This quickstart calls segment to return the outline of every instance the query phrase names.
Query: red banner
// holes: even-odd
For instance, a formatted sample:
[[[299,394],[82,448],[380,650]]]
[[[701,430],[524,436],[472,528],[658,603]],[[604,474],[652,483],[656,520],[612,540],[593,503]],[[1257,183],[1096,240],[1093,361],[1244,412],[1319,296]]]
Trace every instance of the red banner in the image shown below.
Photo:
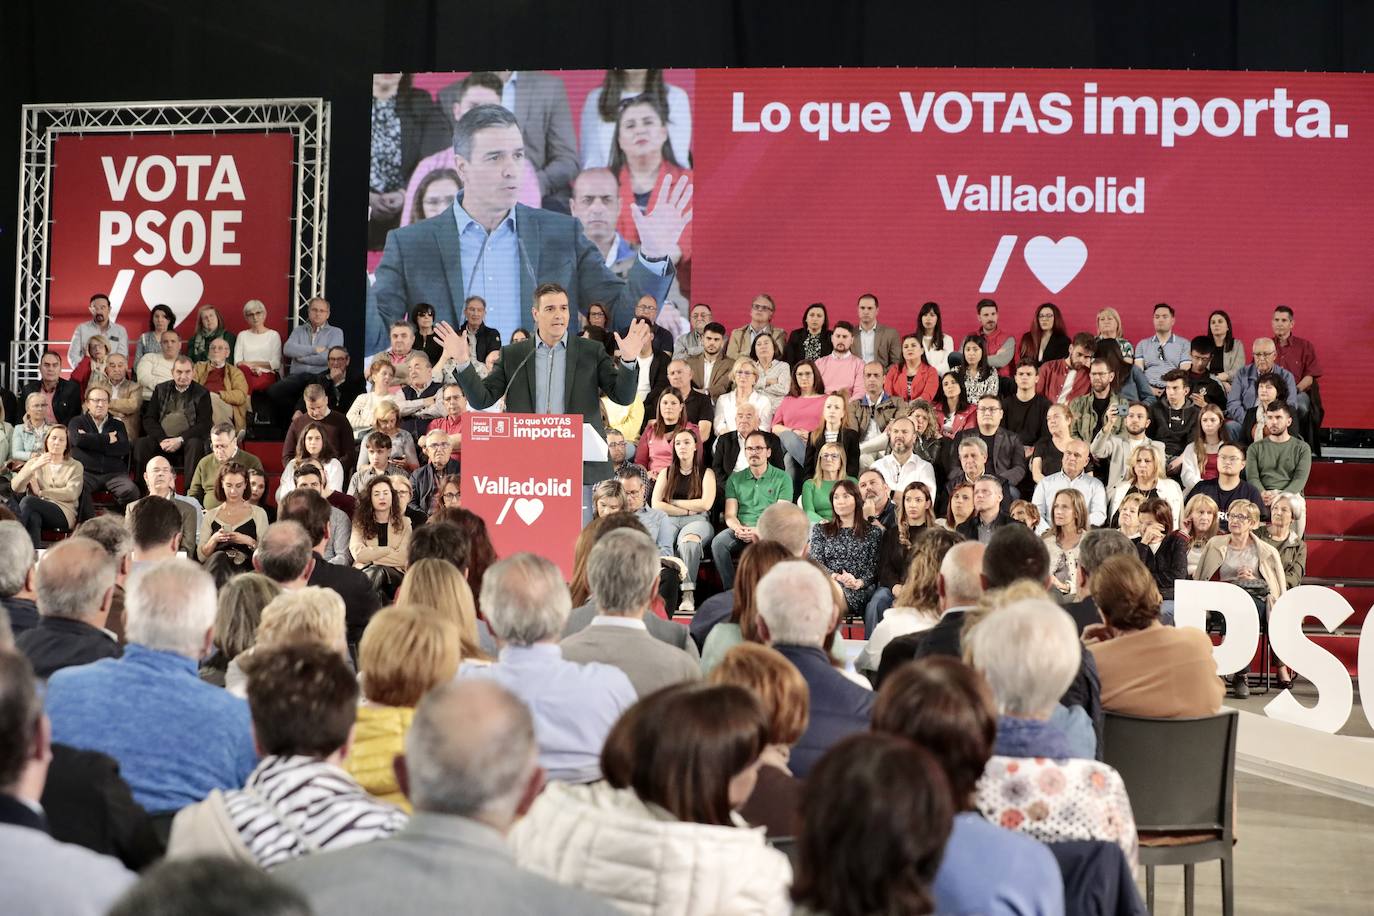
[[[582,473],[582,420],[581,416],[471,413],[464,415],[462,460],[463,506],[484,519],[498,557],[524,551],[533,551],[556,562],[569,582],[573,574],[573,547],[581,527]]]
[[[156,304],[166,304],[175,312],[183,338],[194,333],[194,312],[201,303],[217,305],[231,331],[245,328],[241,307],[248,299],[259,299],[268,307],[267,325],[286,335],[291,302],[293,182],[293,138],[288,133],[227,133],[213,134],[64,135],[56,138],[53,156],[49,269],[51,278],[48,335],[53,340],[70,339],[76,324],[89,320],[88,299],[97,292],[110,294],[113,318],[135,339],[149,329],[148,312]]]

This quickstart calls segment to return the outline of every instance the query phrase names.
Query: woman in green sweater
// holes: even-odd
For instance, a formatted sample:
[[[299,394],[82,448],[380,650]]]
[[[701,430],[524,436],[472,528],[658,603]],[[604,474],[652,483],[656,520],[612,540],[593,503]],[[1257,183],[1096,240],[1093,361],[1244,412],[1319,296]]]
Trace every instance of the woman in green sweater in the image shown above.
[[[815,475],[803,484],[801,495],[801,506],[813,524],[829,521],[833,516],[830,504],[830,494],[836,484],[843,479],[857,480],[847,474],[845,451],[838,443],[829,443],[822,446],[817,456]]]

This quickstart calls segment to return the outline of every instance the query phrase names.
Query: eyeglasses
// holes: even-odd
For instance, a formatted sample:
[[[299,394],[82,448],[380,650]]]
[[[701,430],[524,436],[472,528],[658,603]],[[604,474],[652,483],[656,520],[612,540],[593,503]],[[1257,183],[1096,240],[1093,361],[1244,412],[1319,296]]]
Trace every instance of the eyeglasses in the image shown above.
[[[826,461],[838,461],[840,456],[833,454],[829,454],[821,456],[821,460]]]
[[[744,449],[745,452],[762,452],[767,450],[767,446],[746,446]]]
[[[1001,407],[978,407],[977,412],[981,414],[996,414],[1002,412]]]

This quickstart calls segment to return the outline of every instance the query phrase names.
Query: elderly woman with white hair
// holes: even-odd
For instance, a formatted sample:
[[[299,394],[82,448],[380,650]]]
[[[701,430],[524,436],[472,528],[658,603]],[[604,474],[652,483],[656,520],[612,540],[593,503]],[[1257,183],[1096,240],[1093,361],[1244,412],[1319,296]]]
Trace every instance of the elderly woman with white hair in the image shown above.
[[[262,649],[294,642],[312,642],[324,645],[348,656],[344,601],[332,588],[310,586],[304,588],[281,591],[262,608],[252,647],[240,653],[228,664],[225,675],[225,687],[231,694],[246,698],[248,677],[254,653]]]
[[[985,677],[995,696],[999,716],[996,743],[977,790],[977,807],[990,822],[1029,834],[1040,841],[1099,840],[1118,843],[1134,868],[1136,862],[1137,838],[1130,802],[1121,778],[1113,768],[1094,760],[1068,759],[1066,738],[1048,720],[1079,669],[1082,653],[1076,626],[1064,610],[1046,599],[1024,599],[990,612],[963,635],[966,660]]]

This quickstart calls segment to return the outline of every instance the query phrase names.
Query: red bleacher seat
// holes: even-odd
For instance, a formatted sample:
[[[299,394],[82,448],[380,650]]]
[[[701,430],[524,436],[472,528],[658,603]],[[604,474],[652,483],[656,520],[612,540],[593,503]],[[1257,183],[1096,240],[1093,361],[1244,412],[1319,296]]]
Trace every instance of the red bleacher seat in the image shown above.
[[[1307,512],[1306,531],[1307,535],[1354,535],[1369,536],[1374,535],[1374,499],[1318,497],[1309,497],[1306,501]]]
[[[1367,577],[1374,568],[1374,538],[1350,538],[1336,539],[1310,535],[1307,539],[1308,553],[1307,575],[1311,577],[1334,579]]]

